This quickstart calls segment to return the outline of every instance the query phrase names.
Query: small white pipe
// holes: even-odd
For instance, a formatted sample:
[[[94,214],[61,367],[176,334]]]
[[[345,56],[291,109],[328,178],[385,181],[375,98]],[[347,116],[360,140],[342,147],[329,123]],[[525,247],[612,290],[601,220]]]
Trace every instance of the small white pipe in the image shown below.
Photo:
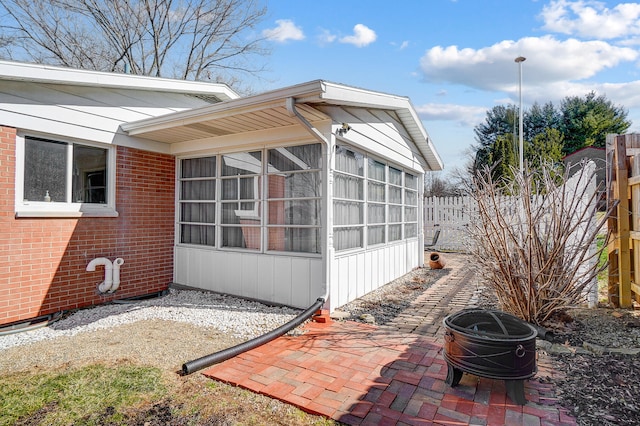
[[[89,271],[95,271],[97,265],[104,265],[105,271],[105,278],[103,282],[98,285],[98,292],[103,293],[109,291],[113,284],[113,265],[111,261],[107,258],[102,257],[100,258],[95,258],[87,265],[86,270]]]
[[[123,258],[116,258],[113,263],[113,283],[109,291],[111,293],[115,292],[118,288],[120,284],[120,266],[124,264],[125,262]]]

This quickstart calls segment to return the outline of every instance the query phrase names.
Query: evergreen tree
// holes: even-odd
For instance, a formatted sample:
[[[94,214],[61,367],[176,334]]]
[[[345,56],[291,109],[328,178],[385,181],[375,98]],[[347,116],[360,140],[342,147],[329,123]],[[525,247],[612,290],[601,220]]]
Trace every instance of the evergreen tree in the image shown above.
[[[489,156],[489,164],[492,168],[492,177],[495,182],[501,182],[513,179],[513,170],[517,170],[519,165],[518,155],[516,154],[515,143],[516,143],[513,133],[497,136],[496,141],[491,148]]]
[[[490,165],[494,162],[490,160],[491,152],[495,143],[500,137],[508,134],[513,135],[517,126],[518,114],[517,107],[510,105],[506,106],[498,105],[487,111],[487,115],[484,123],[477,125],[474,130],[478,144],[476,148],[475,164],[476,168],[486,165]]]
[[[603,95],[596,96],[595,92],[590,92],[584,97],[566,97],[561,104],[561,111],[562,117],[559,130],[564,134],[563,154],[569,154],[587,146],[605,147],[607,133],[621,134],[625,133],[632,123],[627,120],[627,111],[622,107],[616,106]]]
[[[560,162],[563,156],[562,152],[563,140],[563,136],[560,131],[554,128],[546,128],[543,132],[536,135],[531,142],[525,145],[525,156],[530,169],[538,169],[544,164],[555,164]]]
[[[523,128],[524,126],[524,139],[528,140],[532,140],[539,135],[545,133],[548,128],[559,129],[561,121],[561,115],[550,101],[542,106],[536,102],[534,103],[529,111],[524,111]]]
[[[610,133],[621,134],[625,133],[632,123],[627,120],[627,111],[622,107],[615,105],[603,95],[597,96],[593,91],[583,97],[566,97],[557,109],[550,101],[542,106],[536,103],[527,111],[523,111],[523,138],[525,142],[525,158],[531,167],[543,161],[557,162],[565,155],[572,153],[586,146],[605,147],[606,135]],[[518,109],[510,105],[505,106],[499,105],[488,111],[485,121],[474,128],[477,142],[474,169],[478,170],[486,166],[491,167],[497,163],[510,164],[510,159],[503,160],[501,155],[514,155],[516,159],[518,151],[515,147],[509,152],[506,148],[504,137],[511,135],[507,139],[512,140],[518,121]]]

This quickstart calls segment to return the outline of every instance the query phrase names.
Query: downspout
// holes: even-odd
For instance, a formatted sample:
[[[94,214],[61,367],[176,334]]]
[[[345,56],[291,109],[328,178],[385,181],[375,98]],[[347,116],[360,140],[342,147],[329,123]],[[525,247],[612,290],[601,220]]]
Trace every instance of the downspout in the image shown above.
[[[311,317],[327,302],[329,290],[327,286],[323,296],[318,298],[312,305],[292,320],[285,324],[265,334],[248,341],[212,354],[184,363],[182,367],[182,374],[187,375],[217,363],[219,363],[245,352],[267,343],[283,335],[298,326]],[[330,143],[319,130],[312,126],[295,108],[295,99],[291,97],[286,99],[286,107],[291,116],[296,118],[301,124],[306,129],[320,142],[326,145],[328,152],[330,148]],[[325,256],[325,269],[328,277],[327,259]]]
[[[103,265],[105,269],[105,278],[103,282],[98,285],[98,291],[101,293],[105,293],[110,290],[113,284],[113,266],[111,261],[107,258],[102,257],[100,258],[96,258],[90,261],[86,268],[86,271],[95,271],[97,265]]]
[[[290,115],[298,120],[301,125],[316,139],[325,146],[327,151],[326,156],[326,160],[323,165],[326,171],[323,181],[324,193],[325,193],[323,209],[324,214],[325,224],[329,223],[328,219],[329,215],[329,193],[328,189],[329,181],[332,177],[330,170],[332,146],[330,141],[299,112],[295,107],[296,101],[292,96],[286,99],[286,108]],[[330,263],[329,259],[333,259],[332,244],[328,244],[331,237],[328,228],[325,233],[325,253],[324,258],[325,266],[325,289],[324,294],[321,298],[327,303],[330,289],[327,284],[330,276]]]
[[[316,128],[303,116],[299,113],[295,107],[295,99],[291,97],[286,99],[286,108],[290,115],[295,118],[319,141],[329,147],[330,143],[320,131]]]

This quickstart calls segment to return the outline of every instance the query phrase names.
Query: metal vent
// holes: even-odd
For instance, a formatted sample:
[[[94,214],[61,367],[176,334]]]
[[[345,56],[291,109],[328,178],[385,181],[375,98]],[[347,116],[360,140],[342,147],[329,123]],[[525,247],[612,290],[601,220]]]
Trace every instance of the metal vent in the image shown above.
[[[218,97],[214,95],[194,94],[193,95],[189,95],[191,96],[212,104],[218,103],[223,101]]]

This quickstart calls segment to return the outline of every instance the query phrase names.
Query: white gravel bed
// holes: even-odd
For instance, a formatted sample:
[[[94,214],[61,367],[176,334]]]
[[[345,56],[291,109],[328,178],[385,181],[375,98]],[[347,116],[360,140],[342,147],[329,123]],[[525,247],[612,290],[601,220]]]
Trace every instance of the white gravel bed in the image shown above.
[[[81,333],[110,328],[145,320],[163,320],[187,323],[200,327],[211,327],[236,338],[245,339],[256,337],[280,326],[293,319],[301,311],[286,307],[269,306],[256,302],[229,296],[200,291],[171,289],[167,296],[141,301],[103,305],[77,311],[68,316],[45,327],[11,334],[0,335],[0,350],[65,336],[74,336]]]

